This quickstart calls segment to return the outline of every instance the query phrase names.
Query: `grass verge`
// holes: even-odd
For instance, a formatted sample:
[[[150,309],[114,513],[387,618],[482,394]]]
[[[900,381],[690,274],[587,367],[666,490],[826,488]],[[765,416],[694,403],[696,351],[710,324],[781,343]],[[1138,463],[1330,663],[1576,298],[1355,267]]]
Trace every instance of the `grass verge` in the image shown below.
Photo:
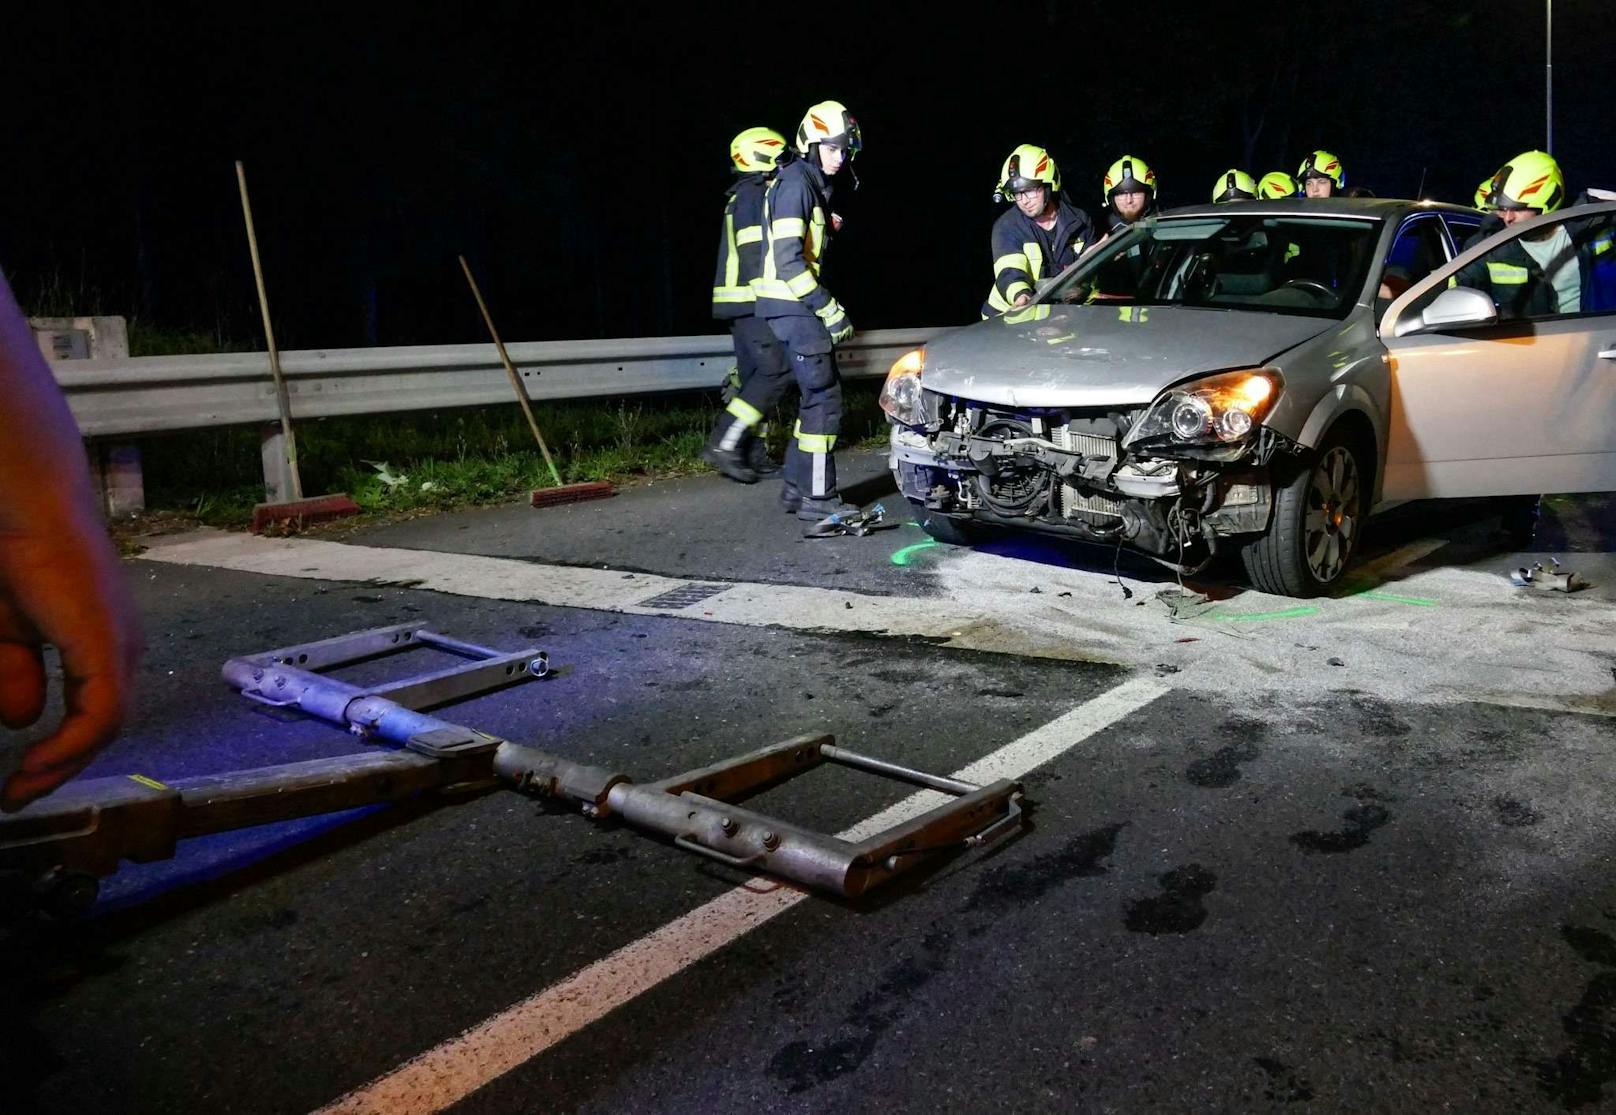
[[[517,405],[424,413],[323,419],[296,425],[301,479],[305,493],[347,492],[372,520],[509,500],[553,482]],[[700,452],[719,412],[717,391],[710,393],[536,405],[534,414],[551,450],[563,483],[602,480],[620,484],[705,471]],[[142,439],[141,443],[148,508],[153,517],[224,527],[244,527],[263,494],[258,431],[232,427]],[[876,404],[879,384],[861,383],[845,388],[841,446],[856,447],[884,445],[887,425]],[[770,447],[778,460],[795,417],[795,394],[770,417]]]

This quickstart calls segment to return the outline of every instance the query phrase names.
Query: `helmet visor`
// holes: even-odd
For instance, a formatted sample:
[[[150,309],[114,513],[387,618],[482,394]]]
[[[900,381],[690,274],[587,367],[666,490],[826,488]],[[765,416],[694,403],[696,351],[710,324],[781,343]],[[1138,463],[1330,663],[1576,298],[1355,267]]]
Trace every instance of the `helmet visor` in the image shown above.
[[[862,137],[861,130],[857,122],[850,113],[844,113],[844,121],[846,128],[844,135],[840,137],[841,145],[850,159],[857,155],[862,149]]]

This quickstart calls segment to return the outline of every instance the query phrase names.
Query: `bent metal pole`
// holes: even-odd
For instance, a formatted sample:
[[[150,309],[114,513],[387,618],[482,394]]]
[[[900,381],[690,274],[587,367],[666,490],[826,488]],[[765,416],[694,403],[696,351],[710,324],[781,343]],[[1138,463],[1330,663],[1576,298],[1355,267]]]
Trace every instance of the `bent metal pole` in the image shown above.
[[[242,206],[274,385],[291,486],[290,500],[295,501],[303,499],[294,432],[291,424],[289,398],[281,368],[267,298],[267,294],[243,163],[238,159],[235,163]]]

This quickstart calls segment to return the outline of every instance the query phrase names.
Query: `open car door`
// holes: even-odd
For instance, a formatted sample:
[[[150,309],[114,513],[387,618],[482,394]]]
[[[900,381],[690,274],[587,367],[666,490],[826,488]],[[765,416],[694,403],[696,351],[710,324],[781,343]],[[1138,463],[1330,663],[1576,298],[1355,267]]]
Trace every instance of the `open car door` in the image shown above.
[[[1571,208],[1507,227],[1431,273],[1390,304],[1380,322],[1380,333],[1389,355],[1391,389],[1389,433],[1382,489],[1383,500],[1586,492],[1616,489],[1616,201]],[[1548,262],[1551,269],[1566,258],[1579,281],[1574,291],[1563,281],[1558,289],[1541,271],[1520,264],[1533,259],[1516,241],[1554,236],[1560,228],[1569,233],[1570,252]]]

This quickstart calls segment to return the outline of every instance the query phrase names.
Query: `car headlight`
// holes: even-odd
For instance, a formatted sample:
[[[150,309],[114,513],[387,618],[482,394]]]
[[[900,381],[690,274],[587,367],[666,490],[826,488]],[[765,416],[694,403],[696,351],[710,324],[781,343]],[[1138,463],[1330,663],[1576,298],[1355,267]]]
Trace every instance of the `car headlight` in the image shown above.
[[[1276,368],[1262,368],[1223,373],[1180,385],[1160,396],[1123,439],[1124,448],[1138,442],[1164,438],[1183,444],[1223,444],[1240,441],[1251,433],[1271,411],[1283,388],[1283,378]]]
[[[923,425],[925,421],[921,384],[925,349],[924,347],[904,353],[891,367],[879,398],[879,405],[895,422],[909,426]]]

